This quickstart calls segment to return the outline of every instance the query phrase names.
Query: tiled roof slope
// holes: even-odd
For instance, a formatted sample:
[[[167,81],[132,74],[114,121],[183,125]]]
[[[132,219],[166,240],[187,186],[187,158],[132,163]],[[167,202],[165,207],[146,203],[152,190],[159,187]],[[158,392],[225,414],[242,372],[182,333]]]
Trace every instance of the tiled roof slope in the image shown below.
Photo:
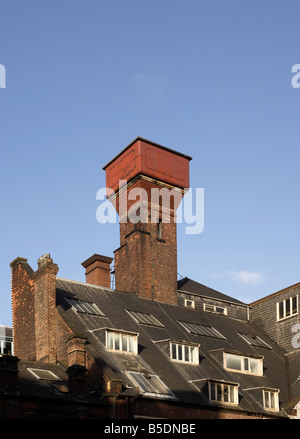
[[[204,386],[208,379],[239,384],[239,404],[232,409],[254,413],[264,413],[264,409],[255,389],[279,389],[280,412],[274,415],[284,416],[282,409],[288,405],[289,399],[285,357],[281,349],[251,322],[179,306],[143,299],[133,294],[117,292],[109,289],[57,277],[57,309],[74,333],[85,335],[88,341],[87,348],[91,354],[101,365],[110,379],[123,379],[125,394],[136,394],[135,385],[127,371],[157,375],[171,392],[175,401],[214,407],[214,404],[210,402]],[[246,356],[263,356],[263,376],[258,376],[225,370],[217,355],[223,349],[235,351]],[[108,351],[102,337],[104,328],[108,328],[138,333],[138,355]],[[170,359],[163,341],[171,340],[196,343],[200,345],[199,352],[200,356],[198,365],[175,362]],[[67,299],[73,299],[96,304],[104,316],[76,312]],[[179,322],[187,322],[215,328],[221,336],[196,335],[188,332]],[[132,311],[150,314],[160,322],[161,326],[154,326],[138,324],[127,311]],[[246,334],[260,337],[269,347],[250,346],[239,334]],[[189,280],[178,286],[196,290],[196,283]],[[209,294],[212,298],[215,291],[201,285],[201,293]],[[218,299],[234,301],[234,299],[216,292]]]
[[[208,297],[223,301],[228,301],[234,303],[240,304],[244,304],[244,303],[236,299],[224,294],[204,285],[194,281],[186,277],[178,281],[178,290],[187,292],[192,294],[197,295]]]

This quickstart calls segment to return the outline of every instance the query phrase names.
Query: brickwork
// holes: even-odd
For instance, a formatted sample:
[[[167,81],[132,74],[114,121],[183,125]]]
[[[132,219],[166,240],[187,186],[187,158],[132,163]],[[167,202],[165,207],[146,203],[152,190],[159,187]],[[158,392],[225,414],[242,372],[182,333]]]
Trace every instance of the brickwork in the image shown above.
[[[57,350],[56,346],[57,342],[56,337],[56,275],[58,271],[58,268],[51,258],[47,258],[39,267],[33,276],[35,283],[35,298],[34,302],[35,310],[35,326],[36,348],[36,360],[44,361],[51,363],[56,362],[57,356]]]
[[[219,407],[214,409],[210,409],[186,405],[184,406],[177,404],[167,402],[159,401],[136,400],[135,405],[131,409],[134,413],[134,417],[141,418],[155,418],[162,419],[166,418],[173,419],[243,419],[258,419],[260,415],[253,413],[247,413],[240,411],[229,410],[224,407]]]
[[[115,282],[117,291],[132,292],[136,293],[141,297],[176,304],[177,302],[177,257],[176,234],[176,224],[172,223],[162,225],[162,240],[157,239],[157,224],[151,224],[149,223],[140,225],[136,227],[132,226],[132,231],[125,235],[125,244],[115,252]],[[127,225],[119,224],[122,238],[128,229]]]
[[[163,198],[152,199],[151,189],[166,189],[168,195],[170,186],[164,187],[161,181],[158,185],[150,179],[139,177],[131,184],[130,189],[144,189],[147,194],[147,200],[135,201],[139,210],[136,214],[141,221],[134,223],[130,217],[130,210],[133,205],[133,201],[128,199],[127,206],[129,221],[122,222],[122,214],[120,218],[120,248],[115,251],[115,286],[117,291],[133,292],[145,298],[173,304],[177,304],[177,234],[175,216],[176,209],[184,193],[174,192],[176,196],[171,196],[168,204]],[[120,208],[117,198],[116,207],[120,214]]]
[[[35,331],[34,308],[34,282],[32,278],[33,271],[24,258],[17,258],[11,263],[12,279],[11,284],[12,306],[13,327],[14,349],[15,355],[25,360],[35,360],[36,351],[35,350]]]
[[[85,348],[86,338],[82,338],[77,336],[72,336],[71,338],[66,341],[67,351],[68,361],[69,367],[70,367],[75,364],[83,366],[86,366],[86,352]]]
[[[295,285],[273,294],[251,304],[251,320],[264,331],[283,349],[287,352],[293,351],[292,340],[294,334],[292,331],[293,326],[300,323],[300,284]],[[278,321],[277,318],[277,303],[294,296],[298,296],[298,314]]]
[[[111,287],[110,270],[110,265],[113,259],[112,258],[96,254],[95,254],[81,264],[87,270],[85,271],[86,277],[86,282],[92,284],[100,286],[109,288]]]

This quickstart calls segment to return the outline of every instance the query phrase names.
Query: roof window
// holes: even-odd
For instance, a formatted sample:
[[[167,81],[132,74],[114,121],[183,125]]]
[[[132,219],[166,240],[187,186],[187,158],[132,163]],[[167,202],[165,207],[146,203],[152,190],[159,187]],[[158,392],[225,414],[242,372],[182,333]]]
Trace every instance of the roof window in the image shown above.
[[[59,377],[56,376],[53,372],[49,370],[32,368],[28,368],[27,370],[31,372],[35,377],[36,378],[40,380],[55,381],[61,381]]]
[[[67,299],[67,300],[71,305],[74,310],[79,313],[81,313],[93,315],[104,316],[105,318],[105,315],[99,308],[95,303],[88,302],[76,300],[74,299]]]
[[[157,319],[153,315],[145,313],[133,311],[127,311],[134,320],[139,324],[151,326],[162,327],[164,327],[164,325]]]
[[[255,335],[252,335],[239,333],[237,334],[244,339],[248,344],[252,346],[270,349],[272,349],[272,347],[270,346],[259,337]]]
[[[128,372],[129,376],[133,381],[138,386],[141,393],[145,395],[159,396],[168,397],[174,397],[173,393],[172,393],[157,375],[150,374],[137,372]]]
[[[222,334],[213,327],[209,326],[192,323],[179,321],[179,322],[186,330],[188,332],[192,334],[217,338],[222,339],[226,339]]]

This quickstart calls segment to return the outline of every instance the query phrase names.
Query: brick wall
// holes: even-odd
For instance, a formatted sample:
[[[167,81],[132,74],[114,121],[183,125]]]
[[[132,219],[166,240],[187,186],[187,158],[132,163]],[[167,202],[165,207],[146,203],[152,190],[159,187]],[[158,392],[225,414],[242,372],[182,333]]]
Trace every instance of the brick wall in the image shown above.
[[[14,347],[14,351],[15,355],[26,360],[35,360],[36,351],[35,348],[35,334],[34,311],[34,282],[32,277],[33,271],[31,267],[27,264],[27,259],[21,258],[17,258],[11,263],[12,279],[11,284],[12,306],[13,327]]]
[[[128,187],[127,211],[129,219],[123,222],[125,215],[120,214],[120,248],[115,251],[115,284],[116,290],[126,292],[135,292],[141,297],[168,303],[177,304],[177,235],[175,217],[177,207],[182,198],[183,194],[180,190],[172,192],[175,196],[170,196],[167,203],[168,197],[153,199],[152,190],[166,190],[167,196],[172,188],[161,182],[157,183],[151,179],[141,176]],[[129,200],[129,194],[132,189],[143,190],[147,197],[143,199]],[[130,216],[130,212],[134,206],[135,215],[142,220],[135,223]],[[116,210],[120,213],[119,197],[115,201]],[[158,234],[158,222],[162,233]]]
[[[58,268],[51,258],[46,258],[39,263],[39,267],[33,276],[35,283],[35,299],[34,303],[35,307],[35,327],[36,349],[36,360],[48,362],[56,362],[57,355],[56,324],[56,275],[58,271]]]
[[[131,407],[131,413],[132,417],[151,418],[165,419],[163,418],[175,419],[250,419],[257,419],[261,416],[254,413],[249,413],[219,407],[210,409],[186,405],[182,406],[179,404],[160,401],[143,400],[139,399],[134,403],[134,407]]]
[[[176,304],[177,302],[177,256],[176,233],[176,224],[172,223],[162,225],[162,240],[157,239],[157,224],[148,223],[137,226],[132,225],[132,231],[126,234],[128,226],[124,224],[120,224],[120,233],[124,238],[125,244],[115,251],[115,282],[117,291],[132,292],[136,293],[141,297]]]

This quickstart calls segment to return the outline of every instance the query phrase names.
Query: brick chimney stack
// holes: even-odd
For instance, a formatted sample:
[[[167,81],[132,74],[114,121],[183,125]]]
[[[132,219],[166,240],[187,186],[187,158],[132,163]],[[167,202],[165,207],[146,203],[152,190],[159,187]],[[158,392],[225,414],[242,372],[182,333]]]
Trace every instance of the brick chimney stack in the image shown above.
[[[95,254],[80,264],[87,270],[85,271],[86,277],[86,282],[92,284],[105,287],[110,288],[111,284],[110,279],[110,265],[113,259],[113,258],[108,257],[97,254]]]
[[[176,224],[176,210],[185,192],[189,187],[189,162],[192,158],[142,138],[138,137],[103,168],[106,172],[107,198],[113,203],[119,215],[120,223],[120,247],[114,252],[115,258],[115,284],[116,290],[124,292],[133,292],[144,298],[173,304],[177,304],[177,247]]]
[[[56,275],[58,271],[58,267],[53,261],[49,254],[44,254],[38,261],[38,268],[35,272],[29,265],[26,259],[18,257],[10,264],[12,272],[12,302],[13,320],[14,350],[16,355],[23,360],[45,361],[51,363],[55,363],[57,359],[56,332]]]

